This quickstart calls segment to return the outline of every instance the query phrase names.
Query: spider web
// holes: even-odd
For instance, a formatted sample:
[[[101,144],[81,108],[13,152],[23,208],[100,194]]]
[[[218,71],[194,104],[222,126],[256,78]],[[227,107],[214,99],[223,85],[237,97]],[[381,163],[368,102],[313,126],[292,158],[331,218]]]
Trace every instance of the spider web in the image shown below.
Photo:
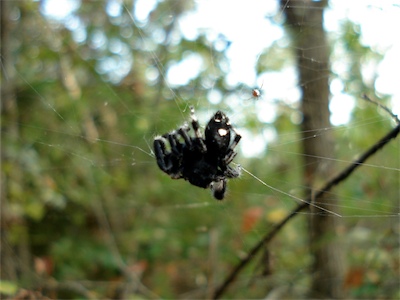
[[[179,296],[195,297],[207,290],[206,283],[217,284],[234,259],[242,256],[272,225],[277,223],[299,202],[305,201],[302,192],[300,134],[296,127],[300,121],[298,102],[299,92],[293,65],[287,67],[279,56],[287,57],[283,49],[292,50],[283,36],[277,44],[266,45],[243,59],[246,68],[255,71],[245,80],[231,76],[224,82],[219,82],[218,69],[240,72],[232,69],[241,67],[228,61],[217,62],[216,49],[235,47],[227,36],[220,35],[211,28],[201,28],[209,46],[204,57],[208,58],[211,75],[203,77],[203,81],[189,80],[186,85],[173,82],[172,67],[154,45],[162,39],[155,29],[152,36],[146,26],[158,21],[167,22],[180,8],[180,1],[169,6],[159,2],[161,12],[157,19],[140,22],[127,4],[121,5],[122,13],[131,20],[123,33],[134,31],[135,46],[142,51],[143,65],[134,60],[133,67],[147,67],[148,86],[135,85],[135,80],[119,79],[116,64],[121,68],[130,61],[103,61],[95,67],[88,61],[86,67],[95,69],[100,75],[94,78],[85,78],[85,84],[103,84],[101,90],[92,92],[93,102],[86,106],[73,96],[79,89],[79,80],[67,76],[76,72],[73,62],[60,58],[64,85],[72,100],[68,103],[31,80],[29,72],[15,68],[15,78],[21,83],[17,94],[30,104],[23,108],[18,125],[31,134],[18,136],[18,165],[30,176],[38,176],[40,182],[30,183],[43,189],[38,202],[30,194],[24,204],[25,214],[37,228],[50,224],[51,214],[42,211],[51,209],[63,221],[84,225],[73,219],[74,206],[87,209],[88,214],[78,216],[87,220],[95,219],[101,239],[112,254],[109,264],[133,268],[138,278],[153,268],[166,272],[174,280]],[[366,262],[376,268],[368,280],[381,279],[390,259],[382,244],[393,248],[392,236],[397,234],[399,177],[400,163],[398,142],[394,142],[362,166],[363,171],[357,173],[341,186],[329,193],[340,199],[340,217],[344,219],[345,242],[353,251],[351,256],[355,265]],[[244,168],[242,178],[228,181],[228,193],[224,202],[216,202],[208,191],[199,189],[182,180],[173,181],[157,168],[151,146],[153,137],[177,128],[189,119],[189,105],[194,105],[203,127],[216,109],[223,109],[243,136],[235,162]],[[393,125],[390,115],[372,105],[356,98],[358,91],[346,91],[342,82],[353,75],[346,64],[333,64],[335,78],[332,82],[333,97],[354,102],[356,114],[352,120],[331,128],[317,128],[313,134],[316,138],[332,130],[338,138],[338,156],[321,158],[335,161],[338,172],[352,162],[356,156],[390,130]],[[304,282],[302,278],[307,272],[307,247],[296,229],[305,227],[304,220],[294,220],[281,235],[275,246],[282,252],[275,255],[280,272],[269,278],[271,285],[287,286]],[[137,289],[149,297],[175,295],[168,289],[161,289],[160,279],[154,274],[143,277],[144,285]],[[50,253],[56,257],[61,257],[71,238],[59,238],[46,253],[36,252],[37,257]],[[388,6],[359,4],[358,8],[374,13],[388,14],[392,10],[400,12],[397,2]],[[43,18],[43,31],[33,37],[38,40],[47,35],[53,37],[60,32],[59,24],[46,25]],[[40,49],[32,47],[33,70],[43,70],[44,76],[53,73],[40,63]],[[381,63],[373,56],[365,71],[372,79]],[[99,32],[91,41],[92,49],[102,49],[106,37]],[[62,281],[69,276],[82,285],[81,274],[56,270]],[[238,287],[246,287],[254,275],[253,271],[241,277]],[[255,33],[245,45],[253,48],[264,39]],[[282,23],[282,11],[278,8],[266,18]],[[373,45],[375,50],[382,55],[397,45]],[[245,19],[246,11],[239,15],[244,25],[249,22],[248,33],[260,30]],[[71,20],[67,27],[79,38],[79,26]],[[300,268],[284,255],[303,257]],[[340,57],[345,49],[340,43],[333,51],[333,57]],[[132,131],[119,131],[118,123],[131,124]],[[263,95],[255,100],[252,95],[252,88],[259,88]],[[129,177],[114,170],[130,166]],[[91,188],[91,194],[83,194],[80,185]],[[393,24],[385,24],[383,31],[393,32]],[[166,47],[176,43],[172,31]],[[205,51],[190,44],[189,52]],[[180,57],[171,55],[179,70]],[[265,69],[269,66],[276,69],[256,73],[256,69]],[[133,143],[130,138],[136,129],[139,133]],[[364,57],[364,49],[360,48],[355,56]],[[341,35],[337,32],[330,32],[332,40]],[[55,119],[62,125],[53,127],[51,120]],[[274,63],[267,57],[275,55],[278,62]],[[56,166],[59,157],[69,158]],[[54,80],[42,83],[49,86],[55,85]],[[41,18],[39,10],[31,10],[37,17]],[[361,252],[364,245],[374,250]],[[186,280],[177,274],[188,272]],[[34,270],[40,278],[43,274],[38,268]],[[132,195],[118,197],[128,190]],[[125,239],[135,240],[132,247]],[[208,257],[206,269],[202,257]],[[163,251],[171,257],[164,260]],[[282,88],[273,88],[280,81]],[[156,91],[161,81],[162,91]],[[348,11],[349,19],[356,18]],[[109,128],[100,131],[96,126]],[[8,132],[3,137],[7,143]],[[259,280],[250,287],[258,286]],[[146,92],[152,96],[145,99]],[[322,178],[319,187],[326,181]],[[39,123],[37,115],[43,117]]]

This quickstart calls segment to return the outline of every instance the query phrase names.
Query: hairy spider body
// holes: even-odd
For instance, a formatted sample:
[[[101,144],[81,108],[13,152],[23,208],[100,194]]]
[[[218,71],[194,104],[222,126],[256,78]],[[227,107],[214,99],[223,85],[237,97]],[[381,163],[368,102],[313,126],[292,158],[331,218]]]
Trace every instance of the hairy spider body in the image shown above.
[[[218,200],[222,200],[225,194],[227,182],[227,178],[237,178],[240,174],[240,167],[234,168],[230,167],[229,165],[236,155],[234,149],[240,141],[241,137],[231,125],[227,116],[222,111],[217,111],[207,124],[205,131],[205,139],[200,131],[200,126],[195,115],[193,106],[191,109],[191,125],[194,131],[194,137],[189,135],[190,128],[187,124],[174,131],[155,138],[154,141],[154,150],[159,168],[166,173],[173,179],[184,179],[188,181],[193,185],[203,188],[211,188],[214,197]],[[166,142],[168,141],[170,147],[170,151],[167,150]],[[231,132],[235,133],[234,134],[233,142]]]

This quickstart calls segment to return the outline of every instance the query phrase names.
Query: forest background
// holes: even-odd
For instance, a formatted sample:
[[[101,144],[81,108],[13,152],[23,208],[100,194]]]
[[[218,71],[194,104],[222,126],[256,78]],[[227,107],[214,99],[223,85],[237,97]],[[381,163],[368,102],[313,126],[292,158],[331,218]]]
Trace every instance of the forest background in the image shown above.
[[[381,69],[389,52],[398,44],[379,46],[368,42],[366,29],[349,18],[351,11],[343,12],[336,30],[326,30],[329,58],[328,76],[333,126],[302,130],[303,113],[300,99],[306,83],[299,84],[298,63],[302,57],[296,44],[304,37],[300,34],[307,26],[322,25],[309,18],[313,12],[329,13],[337,1],[278,1],[260,17],[281,33],[271,37],[258,25],[239,19],[243,34],[250,37],[239,49],[263,46],[255,52],[254,61],[243,58],[242,64],[231,61],[236,42],[214,28],[198,27],[193,35],[188,34],[188,16],[205,1],[157,0],[145,14],[138,14],[140,1],[104,1],[67,1],[72,8],[57,16],[47,11],[52,1],[1,1],[2,130],[1,227],[1,295],[6,296],[23,296],[77,299],[82,298],[213,298],[234,268],[248,256],[250,250],[296,207],[396,126],[394,119],[386,110],[364,99],[364,95],[392,109],[398,109],[398,94],[377,87],[384,86]],[[324,215],[336,222],[335,231],[339,238],[327,235],[321,243],[328,245],[334,240],[340,242],[341,256],[327,259],[344,266],[340,284],[345,294],[352,298],[399,298],[399,238],[400,144],[398,139],[390,142],[343,182],[328,193],[338,202],[324,204]],[[243,137],[234,163],[243,166],[242,177],[229,181],[226,199],[220,202],[213,199],[209,191],[197,188],[182,180],[173,180],[158,169],[152,150],[154,136],[176,129],[189,119],[189,105],[193,105],[203,126],[217,109],[224,110]],[[223,293],[224,298],[302,298],[313,293],[315,252],[310,251],[310,217],[321,215],[313,203],[311,209],[299,212],[257,253]],[[320,162],[334,162],[327,176],[314,178],[310,188],[304,181],[308,157],[303,148],[306,133],[316,139],[332,135],[334,154],[319,156]],[[381,6],[359,2],[357,9],[383,15],[400,14],[400,4],[394,1]],[[300,19],[294,32],[286,15],[291,7]],[[221,21],[229,11],[215,8],[209,16]],[[382,30],[396,41],[396,26],[388,24]],[[244,79],[238,79],[231,74],[248,72],[253,71]],[[398,71],[393,63],[393,77],[398,78]],[[253,97],[253,88],[261,92],[259,97]],[[330,276],[322,274],[323,279],[330,283]]]

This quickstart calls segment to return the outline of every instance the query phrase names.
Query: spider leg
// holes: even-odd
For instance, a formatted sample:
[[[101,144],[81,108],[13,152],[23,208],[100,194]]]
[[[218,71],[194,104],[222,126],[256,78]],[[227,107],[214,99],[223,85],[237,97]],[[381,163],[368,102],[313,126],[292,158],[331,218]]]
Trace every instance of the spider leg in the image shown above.
[[[234,151],[234,150],[238,144],[241,138],[241,135],[232,127],[229,128],[235,133],[235,137],[234,140],[227,150],[227,154],[225,155],[224,160],[225,164],[228,165],[233,160],[237,153],[235,152]]]
[[[176,130],[172,132],[167,134],[166,133],[163,137],[167,139],[168,139],[169,143],[170,144],[172,153],[177,156],[180,156],[182,152],[182,148],[183,146],[181,142],[179,141]]]
[[[154,140],[154,147],[158,165],[161,170],[168,174],[171,178],[176,179],[182,178],[182,168],[181,170],[182,152],[183,144],[179,140],[177,136],[176,132],[172,132],[161,137],[156,137]],[[165,142],[165,138],[170,142],[171,152],[167,151]]]
[[[191,124],[194,130],[195,135],[197,139],[199,142],[201,152],[205,153],[207,150],[205,143],[200,130],[200,126],[196,116],[195,113],[194,107],[192,106],[190,107],[191,115]]]
[[[188,132],[190,129],[187,124],[179,128],[178,132],[181,137],[182,137],[185,142],[185,143],[191,150],[192,146],[192,142],[191,138],[188,134]]]
[[[193,106],[190,107],[191,115],[191,123],[195,133],[195,136],[200,139],[202,138],[202,133],[201,135],[200,127],[199,123],[195,114],[195,111]]]
[[[161,170],[167,173],[169,173],[172,168],[171,153],[169,153],[166,149],[165,143],[163,137],[157,137],[154,139],[153,146],[158,165]]]
[[[235,168],[233,168],[229,166],[227,166],[227,169],[224,173],[227,178],[236,178],[240,176],[241,172],[241,166],[239,165]]]
[[[186,125],[187,126],[182,126],[178,131],[179,135],[183,138],[187,147],[191,150],[192,150],[195,148],[201,152],[201,153],[205,153],[207,150],[206,146],[202,138],[193,138],[188,135],[188,131],[191,129]]]

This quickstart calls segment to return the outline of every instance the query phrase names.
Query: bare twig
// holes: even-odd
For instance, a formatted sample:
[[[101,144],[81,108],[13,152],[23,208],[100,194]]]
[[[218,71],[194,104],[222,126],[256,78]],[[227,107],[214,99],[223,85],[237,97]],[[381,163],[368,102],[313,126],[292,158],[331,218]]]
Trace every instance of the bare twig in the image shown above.
[[[252,259],[259,251],[261,249],[269,243],[286,223],[301,211],[308,207],[312,200],[311,196],[299,205],[279,223],[274,226],[248,253],[246,257],[241,260],[227,277],[223,283],[216,290],[213,299],[217,299],[221,297],[227,289],[232,283],[240,272]],[[396,138],[400,131],[400,123],[395,128],[377,142],[366,151],[356,160],[351,163],[351,164],[335,177],[326,183],[324,187],[312,195],[313,199],[318,199],[348,177],[370,157],[392,140]]]
[[[400,124],[400,121],[397,115],[393,114],[391,110],[389,108],[382,104],[370,98],[365,94],[363,94],[361,98],[370,102],[374,104],[384,110],[388,113],[389,113],[392,118],[394,119],[397,124]]]

